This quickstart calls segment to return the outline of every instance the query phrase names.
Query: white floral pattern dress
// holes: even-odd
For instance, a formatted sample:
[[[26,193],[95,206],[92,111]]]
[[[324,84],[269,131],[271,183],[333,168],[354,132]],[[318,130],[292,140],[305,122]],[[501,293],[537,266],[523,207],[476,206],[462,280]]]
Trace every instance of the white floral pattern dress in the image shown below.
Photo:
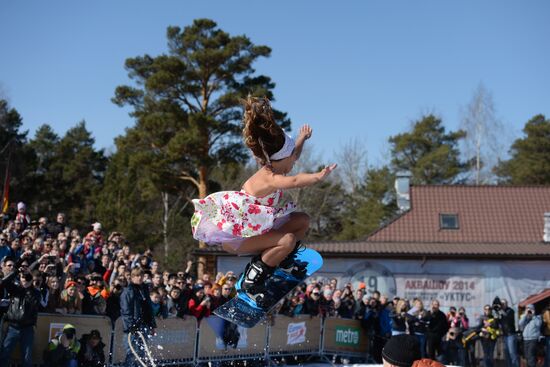
[[[282,190],[278,190],[273,193],[263,197],[255,197],[243,191],[224,191],[214,193],[203,199],[194,199],[195,212],[191,220],[193,236],[196,240],[203,241],[211,245],[223,243],[228,243],[236,250],[244,239],[266,233],[273,228],[277,228],[286,222],[290,213],[296,209],[296,205],[292,202],[284,202]]]

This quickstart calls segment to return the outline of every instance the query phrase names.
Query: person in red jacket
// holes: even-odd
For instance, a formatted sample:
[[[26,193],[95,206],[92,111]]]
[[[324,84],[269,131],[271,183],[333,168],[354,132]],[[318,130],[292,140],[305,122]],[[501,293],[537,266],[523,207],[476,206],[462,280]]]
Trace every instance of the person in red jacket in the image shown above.
[[[211,301],[210,296],[205,295],[204,286],[201,284],[196,284],[193,289],[193,293],[188,303],[189,313],[197,318],[198,322],[204,317],[210,316],[211,310]]]

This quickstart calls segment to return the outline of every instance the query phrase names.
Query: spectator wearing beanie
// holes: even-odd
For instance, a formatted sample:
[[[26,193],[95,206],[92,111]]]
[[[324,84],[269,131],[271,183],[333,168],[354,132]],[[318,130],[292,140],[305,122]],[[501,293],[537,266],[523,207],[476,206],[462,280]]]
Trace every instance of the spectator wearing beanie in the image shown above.
[[[412,335],[403,334],[392,336],[388,342],[387,342],[382,351],[383,367],[411,367],[415,361],[421,359],[420,345],[416,337]]]

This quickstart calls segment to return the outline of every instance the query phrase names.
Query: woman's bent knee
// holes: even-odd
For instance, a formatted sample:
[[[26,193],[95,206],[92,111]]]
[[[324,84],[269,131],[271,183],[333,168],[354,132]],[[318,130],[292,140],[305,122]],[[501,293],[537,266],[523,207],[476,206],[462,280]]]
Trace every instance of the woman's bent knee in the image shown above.
[[[297,238],[295,234],[293,233],[288,233],[283,236],[283,237],[280,242],[280,245],[290,252],[294,249]]]

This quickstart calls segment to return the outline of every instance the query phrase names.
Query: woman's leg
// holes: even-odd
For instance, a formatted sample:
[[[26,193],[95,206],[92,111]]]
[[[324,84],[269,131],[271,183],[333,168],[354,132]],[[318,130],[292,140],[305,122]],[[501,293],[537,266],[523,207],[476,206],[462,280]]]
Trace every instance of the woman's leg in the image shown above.
[[[303,239],[309,227],[309,215],[299,212],[290,214],[289,220],[280,227],[272,230],[262,235],[246,238],[237,250],[233,250],[229,244],[223,244],[223,248],[227,251],[234,253],[240,254],[261,253],[261,260],[266,264],[273,267],[278,265],[294,248],[297,240]]]

